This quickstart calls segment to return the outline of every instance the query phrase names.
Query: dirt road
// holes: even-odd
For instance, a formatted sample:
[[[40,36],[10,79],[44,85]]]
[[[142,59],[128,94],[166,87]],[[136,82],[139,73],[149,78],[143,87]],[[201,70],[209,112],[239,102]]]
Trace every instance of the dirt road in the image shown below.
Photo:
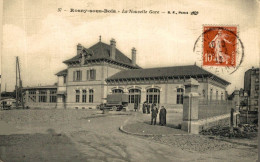
[[[129,119],[134,117],[134,115],[120,114],[103,115],[99,112],[86,110],[82,111],[77,110],[63,111],[47,111],[39,110],[43,112],[33,112],[38,110],[31,110],[24,112],[19,112],[0,112],[0,119],[11,127],[14,127],[13,132],[5,135],[4,131],[0,132],[0,159],[4,161],[110,161],[154,161],[158,162],[171,161],[244,161],[250,161],[257,158],[257,149],[253,149],[244,146],[210,153],[200,153],[193,151],[182,150],[180,148],[161,143],[148,139],[124,134],[118,130],[119,126]],[[238,160],[237,154],[240,156]]]

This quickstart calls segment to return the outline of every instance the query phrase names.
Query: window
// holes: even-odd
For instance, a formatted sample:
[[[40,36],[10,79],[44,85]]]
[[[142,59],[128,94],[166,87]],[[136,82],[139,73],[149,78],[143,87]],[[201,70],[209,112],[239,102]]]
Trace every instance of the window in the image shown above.
[[[96,70],[94,69],[90,69],[92,70],[87,70],[87,80],[96,80]]]
[[[210,100],[212,100],[213,89],[210,89]]]
[[[112,93],[124,93],[122,89],[114,89],[113,88]]]
[[[89,102],[92,103],[93,103],[94,90],[93,92],[92,88],[90,91],[89,89]]]
[[[255,88],[255,90],[259,90],[259,85],[256,85]]]
[[[140,104],[141,94],[141,90],[137,89],[130,89],[129,92],[129,103],[135,103]]]
[[[205,95],[205,90],[204,89],[202,90],[203,98],[205,98],[206,94]]]
[[[82,72],[79,70],[76,71],[75,70],[73,74],[74,76],[73,75],[74,81],[81,81],[82,79]]]
[[[177,91],[177,104],[183,104],[183,96],[184,90],[182,88],[178,88]]]
[[[153,88],[151,88],[147,90],[146,101],[149,103],[156,103],[156,104],[160,103],[160,90]]]
[[[66,76],[63,76],[63,79],[65,85],[66,83]]]
[[[259,77],[255,78],[255,82],[258,83],[259,82],[259,78],[257,78]]]
[[[56,90],[50,90],[50,102],[53,102],[51,103],[56,102],[56,97],[57,99],[56,94]]]
[[[40,90],[39,93],[39,102],[47,102],[47,91],[45,90]]]
[[[222,91],[221,96],[221,100],[225,99],[224,98],[224,95]]]
[[[216,91],[216,100],[218,100],[218,91]]]
[[[86,103],[86,97],[87,93],[86,90],[83,90],[82,93],[82,102]]]
[[[28,98],[28,102],[36,102],[36,90],[30,90],[29,93]]]
[[[80,91],[78,90],[76,90],[76,102],[80,102]]]

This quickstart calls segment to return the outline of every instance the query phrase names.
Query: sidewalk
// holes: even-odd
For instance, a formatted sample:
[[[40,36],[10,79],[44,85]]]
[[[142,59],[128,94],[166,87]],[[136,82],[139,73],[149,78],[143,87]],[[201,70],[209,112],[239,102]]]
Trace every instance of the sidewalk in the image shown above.
[[[151,115],[152,114],[144,114],[140,112],[134,112],[133,117],[131,118],[120,127],[120,130],[125,133],[134,135],[145,136],[156,136],[160,135],[162,136],[171,134],[176,135],[188,135],[188,133],[179,129],[175,129],[177,128],[179,123],[180,123],[180,113],[168,113],[167,116],[167,122],[166,126],[162,126],[158,125],[159,121],[158,116],[157,119],[157,125],[150,125]]]

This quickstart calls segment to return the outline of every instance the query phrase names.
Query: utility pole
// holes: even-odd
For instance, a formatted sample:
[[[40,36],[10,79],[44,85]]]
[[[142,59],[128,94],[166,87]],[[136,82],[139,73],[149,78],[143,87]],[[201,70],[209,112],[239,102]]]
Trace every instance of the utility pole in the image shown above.
[[[24,109],[23,94],[22,89],[23,91],[22,87],[22,83],[20,71],[20,68],[18,56],[16,58],[16,84],[15,88],[16,92],[16,108],[18,108],[18,106],[22,106],[23,110]]]
[[[17,79],[18,79],[17,76],[17,67],[18,63],[17,65],[18,61],[18,55],[16,58],[16,83],[15,87],[16,95],[16,108],[18,108],[18,92]]]

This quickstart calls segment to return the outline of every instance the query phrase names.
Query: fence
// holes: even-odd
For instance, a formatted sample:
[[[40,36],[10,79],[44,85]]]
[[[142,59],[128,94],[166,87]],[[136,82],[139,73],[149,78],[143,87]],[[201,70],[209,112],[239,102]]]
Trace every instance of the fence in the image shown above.
[[[222,115],[230,113],[232,106],[234,109],[234,104],[233,106],[232,101],[224,100],[211,100],[213,101],[207,100],[199,100],[198,111],[198,119],[207,119],[213,117]]]

